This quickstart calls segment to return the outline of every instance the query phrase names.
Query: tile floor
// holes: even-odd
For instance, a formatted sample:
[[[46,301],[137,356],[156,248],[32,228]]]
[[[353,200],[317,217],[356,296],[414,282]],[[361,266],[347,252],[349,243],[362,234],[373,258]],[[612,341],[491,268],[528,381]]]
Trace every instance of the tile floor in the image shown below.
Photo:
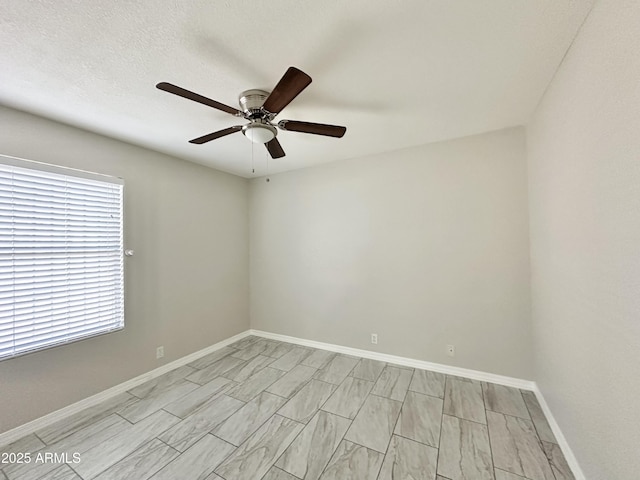
[[[574,479],[534,394],[512,388],[254,337],[248,337],[31,435],[1,449],[0,453],[31,453],[31,463],[0,463],[0,480],[179,480],[361,480],[561,480]],[[67,455],[46,461],[46,454]]]

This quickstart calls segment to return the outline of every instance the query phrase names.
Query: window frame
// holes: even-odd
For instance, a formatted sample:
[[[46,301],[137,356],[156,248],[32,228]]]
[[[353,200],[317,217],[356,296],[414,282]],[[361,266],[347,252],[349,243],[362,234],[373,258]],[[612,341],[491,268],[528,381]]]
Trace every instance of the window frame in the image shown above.
[[[106,325],[100,330],[88,331],[92,329],[73,333],[69,336],[27,349],[16,352],[14,343],[12,354],[0,354],[0,362],[16,358],[25,355],[44,351],[49,349],[67,345],[80,341],[120,331],[125,328],[125,312],[124,231],[124,180],[119,177],[66,167],[0,154],[0,165],[36,171],[46,174],[61,175],[77,181],[87,180],[86,186],[91,186],[93,181],[118,186],[118,192],[112,205],[116,208],[119,214],[119,223],[112,229],[118,233],[118,243],[117,250],[119,258],[108,272],[109,275],[116,275],[113,290],[117,295],[117,307],[113,308],[119,314],[114,321]],[[12,332],[16,331],[15,320],[13,320]],[[0,329],[3,325],[3,318],[0,316]],[[4,323],[10,326],[12,321],[10,320]],[[6,269],[15,274],[15,269]],[[14,257],[12,253],[10,257],[13,262]],[[66,256],[67,261],[72,257]],[[11,338],[11,333],[6,336]],[[38,285],[34,281],[32,285]],[[8,314],[5,318],[11,318]]]

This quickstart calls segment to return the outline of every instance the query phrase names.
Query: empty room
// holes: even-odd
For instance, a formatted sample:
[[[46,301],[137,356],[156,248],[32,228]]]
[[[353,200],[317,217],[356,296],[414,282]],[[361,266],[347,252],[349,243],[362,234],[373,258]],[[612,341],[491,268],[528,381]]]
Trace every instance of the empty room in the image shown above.
[[[640,3],[636,0],[440,0],[372,1],[251,0],[0,1],[0,480],[634,480],[640,477],[640,33]]]

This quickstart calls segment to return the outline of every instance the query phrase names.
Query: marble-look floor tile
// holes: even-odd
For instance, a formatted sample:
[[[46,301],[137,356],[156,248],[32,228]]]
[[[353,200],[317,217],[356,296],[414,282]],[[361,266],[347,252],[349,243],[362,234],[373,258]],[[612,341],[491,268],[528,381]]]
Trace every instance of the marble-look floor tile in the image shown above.
[[[194,413],[170,428],[160,435],[159,439],[179,451],[183,452],[192,446],[204,436],[241,408],[245,404],[236,399],[223,394],[206,404]]]
[[[250,436],[270,417],[286,402],[286,399],[266,392],[263,392],[256,397],[237,411],[212,431],[213,434],[229,443],[238,446]]]
[[[519,391],[466,378],[421,371],[414,375],[414,368],[337,354],[258,337],[246,338],[235,345],[223,348],[45,428],[9,446],[1,447],[0,451],[29,451],[33,454],[79,452],[83,458],[76,473],[74,464],[0,465],[0,480],[105,480],[130,477],[139,480],[184,478],[185,473],[196,480],[237,480],[233,475],[253,480],[352,479],[366,478],[385,480],[392,478],[452,480],[468,479],[523,480],[575,480],[533,392]],[[256,449],[243,460],[236,459],[231,479],[213,472],[231,455],[235,444],[241,449],[269,423],[280,417],[276,411],[295,418],[286,420],[303,430],[285,442],[279,454],[255,441]],[[395,422],[384,420],[386,408],[369,409],[364,401],[378,396],[405,402]],[[382,440],[374,449],[369,445],[376,440],[351,439],[360,433],[365,438],[381,436],[389,439],[385,458]],[[437,475],[430,470],[434,463],[427,452],[434,452],[439,434],[440,444]],[[210,406],[225,395],[237,410]],[[441,430],[437,432],[438,405],[443,402]],[[161,441],[171,436],[183,453]],[[338,386],[316,380],[314,374],[329,382],[340,382]],[[116,412],[138,421],[134,426]],[[202,442],[211,444],[207,448],[193,449]],[[263,477],[252,478],[256,471],[264,472]],[[387,435],[389,423],[396,434]],[[371,420],[363,420],[369,410]]]
[[[401,436],[420,442],[433,447],[438,448],[440,437],[440,431],[443,405],[443,401],[438,398],[409,391],[406,397],[399,416],[394,433]]]
[[[536,397],[534,392],[530,391],[521,390],[521,393],[530,415],[540,439],[547,442],[556,443],[557,445],[557,441],[551,429],[540,405]]]
[[[299,391],[313,376],[317,371],[317,369],[298,364],[289,371],[266,390],[267,391],[286,398],[289,398]]]
[[[351,423],[349,420],[320,410],[306,426],[277,462],[276,466],[304,480],[317,480],[328,463]]]
[[[234,387],[227,392],[228,395],[244,402],[248,402],[258,395],[274,383],[281,377],[284,375],[284,372],[270,367],[265,367],[250,377],[242,383]]]
[[[307,423],[332,394],[336,387],[331,384],[316,380],[311,380],[282,407],[278,412],[280,415],[302,423]]]
[[[527,419],[531,419],[521,393],[518,389],[486,382],[482,382],[483,392],[486,410]]]
[[[300,347],[293,347],[284,355],[270,365],[272,369],[273,368],[285,371],[289,371],[304,360],[309,354],[310,350],[306,348]]]
[[[49,453],[67,454],[71,456],[75,453],[83,454],[95,446],[108,441],[113,437],[130,429],[131,424],[115,413],[89,424],[58,441],[34,453],[35,458],[40,454],[45,455]],[[14,464],[8,465],[3,469],[10,480],[30,480],[39,479],[55,469],[58,465],[51,462],[33,462],[26,464]]]
[[[339,385],[349,374],[358,362],[358,360],[352,357],[348,357],[343,355],[336,355],[325,367],[317,372],[315,376],[315,379],[336,385]]]
[[[285,450],[292,442],[302,429],[304,425],[279,415],[274,415],[226,459],[215,471],[220,476],[227,480],[252,480],[261,479]]]
[[[208,383],[217,377],[222,375],[228,371],[240,365],[244,365],[245,361],[229,355],[206,367],[200,370],[197,370],[186,378],[186,380],[202,385]]]
[[[444,374],[427,370],[415,369],[409,388],[409,390],[419,393],[436,397],[443,398],[444,396],[445,382],[445,376]]]
[[[232,354],[233,357],[241,359],[246,361],[251,359],[256,356],[262,354],[269,348],[269,341],[265,339],[260,339],[247,347]]]
[[[495,467],[519,475],[535,480],[554,480],[554,476],[549,465],[547,458],[541,446],[532,421],[508,415],[487,411],[487,418],[489,429],[491,445]]]
[[[486,424],[486,417],[482,389],[481,384],[471,382],[459,381],[451,378],[447,378],[446,383],[444,401],[444,413],[464,419]]]
[[[336,355],[336,353],[324,350],[315,349],[315,350],[310,351],[310,355],[309,355],[301,361],[302,364],[318,369],[324,368]]]
[[[279,341],[268,339],[264,339],[265,343],[265,348],[261,354],[267,356],[274,358],[279,358],[289,351],[291,347],[287,344],[285,344]]]
[[[13,453],[23,453],[34,452],[46,446],[44,442],[39,439],[35,434],[30,434],[8,445],[0,447],[0,460],[2,460],[3,456]],[[0,468],[2,465],[0,462]]]
[[[126,392],[123,392],[99,404],[81,411],[69,417],[55,423],[36,432],[37,436],[44,442],[49,445],[53,444],[81,429],[114,413],[138,401],[138,398]]]
[[[131,424],[115,413],[90,424],[57,442],[40,451],[47,451],[70,452],[74,451],[83,452],[116,435],[123,432],[131,427]]]
[[[276,467],[272,467],[262,479],[263,480],[299,480],[294,476]]]
[[[237,352],[237,350],[228,346],[215,351],[200,358],[188,364],[191,367],[198,369],[202,369],[207,367],[211,365],[221,359],[233,353]]]
[[[355,418],[362,405],[374,386],[373,382],[352,377],[347,377],[322,407],[325,411],[351,419]]]
[[[39,478],[39,480],[82,480],[80,476],[67,465],[63,465],[56,468],[50,472]],[[0,479],[3,479],[2,475],[0,472]]]
[[[276,342],[271,348],[267,349],[264,354],[274,358],[280,358],[293,349],[295,345],[282,342]]]
[[[194,390],[186,395],[163,407],[164,410],[183,419],[197,410],[207,403],[237,384],[223,377],[217,377],[210,382]]]
[[[345,440],[350,441],[385,454],[403,403],[393,400],[373,395],[369,395],[354,420],[345,436]]]
[[[378,452],[348,441],[343,440],[336,450],[324,472],[320,478],[322,480],[376,480],[383,461],[384,455]]]
[[[410,366],[393,363],[387,363],[387,366],[390,366],[396,368],[407,370],[411,371],[413,374],[414,368]]]
[[[380,396],[392,399],[392,400],[403,401],[409,386],[413,374],[413,370],[404,369],[391,366],[386,366],[377,381],[371,393]]]
[[[442,429],[439,453],[437,473],[447,478],[454,479],[493,480],[494,476],[491,449],[487,426],[470,421],[447,415],[443,415],[442,424]]]
[[[558,444],[544,441],[542,441],[543,450],[548,460],[556,480],[576,480],[571,470],[561,449]]]
[[[498,469],[494,469],[495,473],[495,480],[531,480],[518,475]]]
[[[253,343],[256,342],[262,338],[255,335],[250,335],[241,339],[236,342],[229,344],[230,348],[234,348],[237,350],[241,350],[244,348],[246,348]]]
[[[235,367],[223,374],[224,377],[239,383],[243,382],[251,376],[270,364],[276,360],[273,358],[259,354],[246,362]]]
[[[210,477],[209,476],[217,466],[235,450],[234,446],[212,435],[208,434],[203,437],[194,445],[166,466],[152,477],[151,480],[203,480]]]
[[[482,382],[478,380],[471,379],[466,377],[458,376],[448,374],[444,376],[448,379],[455,380],[457,381],[469,383],[474,383],[480,385],[481,385]]]
[[[82,455],[82,461],[72,468],[85,480],[90,480],[100,473],[136,450],[141,446],[177,423],[180,419],[164,411],[159,411],[131,426],[126,430],[95,446]]]
[[[229,345],[231,347],[235,349],[244,349],[261,339],[261,337],[250,335],[234,343]]]
[[[133,388],[128,391],[131,394],[139,398],[145,398],[167,388],[184,379],[197,370],[189,366],[185,365],[159,376]]]
[[[438,453],[437,449],[422,444],[396,435],[394,435],[391,440],[387,453],[384,459],[380,473],[377,480],[398,480],[402,479],[411,480],[433,480],[436,475]]]
[[[129,479],[146,480],[178,456],[179,452],[157,439],[153,439],[148,443],[138,449],[97,476],[94,480],[116,480]]]
[[[155,390],[139,401],[132,404],[118,411],[117,413],[132,423],[136,423],[169,404],[181,398],[197,389],[198,385],[187,380],[181,379],[171,385],[161,390]]]
[[[385,362],[369,359],[361,358],[353,370],[350,375],[357,378],[374,382],[376,381],[386,366]]]

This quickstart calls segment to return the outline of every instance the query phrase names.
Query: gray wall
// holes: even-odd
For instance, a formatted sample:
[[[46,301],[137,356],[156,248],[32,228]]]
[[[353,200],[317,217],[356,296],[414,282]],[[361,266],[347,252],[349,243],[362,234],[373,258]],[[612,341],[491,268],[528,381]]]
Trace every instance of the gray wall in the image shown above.
[[[0,432],[22,424],[243,331],[249,328],[248,201],[248,182],[244,179],[7,108],[0,108],[0,153],[122,177],[125,182],[125,247],[135,249],[136,254],[125,261],[125,327],[123,331],[0,362]],[[154,358],[157,345],[165,345],[165,358],[159,361]]]
[[[529,379],[532,375],[530,323],[530,281],[524,129],[516,128],[271,176],[269,184],[263,178],[251,181],[251,323],[253,328],[315,340]],[[445,355],[446,344],[456,345],[456,356],[452,358]],[[371,333],[377,333],[380,341],[376,347],[369,342]]]
[[[528,130],[534,349],[537,381],[588,479],[630,480],[640,478],[640,380],[640,63],[640,3],[636,0],[600,0],[595,6],[540,105]]]

